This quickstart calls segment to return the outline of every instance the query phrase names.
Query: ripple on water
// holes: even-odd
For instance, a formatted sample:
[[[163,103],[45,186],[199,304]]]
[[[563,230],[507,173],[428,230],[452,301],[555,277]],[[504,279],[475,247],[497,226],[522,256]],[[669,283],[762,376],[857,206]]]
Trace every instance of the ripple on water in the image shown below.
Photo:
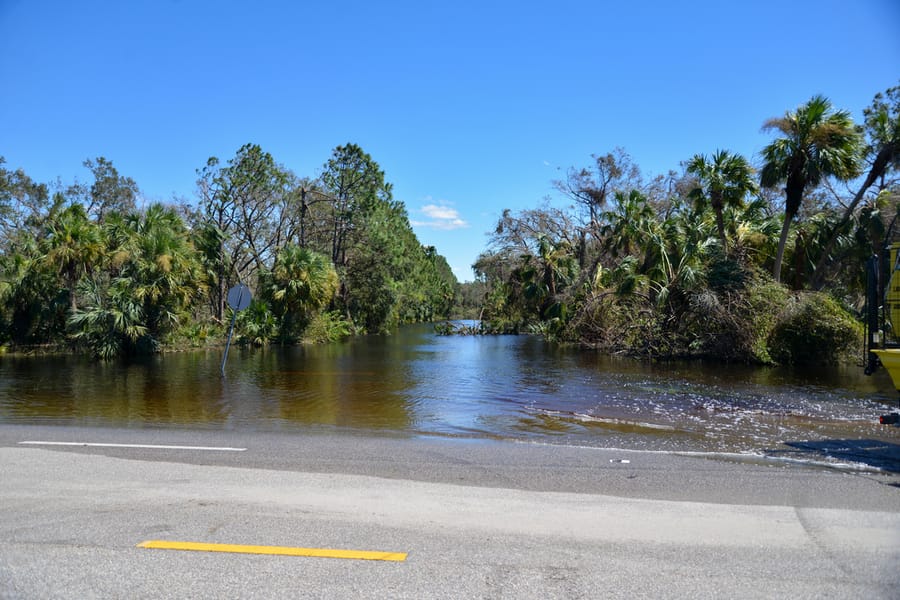
[[[411,327],[385,338],[371,337],[329,346],[237,351],[229,359],[226,379],[219,377],[220,351],[164,355],[141,363],[97,365],[74,357],[1,358],[0,363],[0,422],[220,428],[298,430],[309,427],[346,427],[472,438],[510,439],[654,451],[671,451],[852,462],[851,457],[871,457],[878,447],[884,459],[871,459],[882,467],[894,459],[890,449],[900,445],[900,428],[878,425],[876,416],[896,407],[896,393],[883,372],[866,379],[859,368],[809,372],[689,363],[656,364],[622,360],[550,345],[533,336],[434,336],[428,327]]]

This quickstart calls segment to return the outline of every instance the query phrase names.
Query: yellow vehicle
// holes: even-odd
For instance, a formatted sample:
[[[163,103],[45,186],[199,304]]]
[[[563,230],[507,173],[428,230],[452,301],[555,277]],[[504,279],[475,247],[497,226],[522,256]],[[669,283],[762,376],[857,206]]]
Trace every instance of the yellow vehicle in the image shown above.
[[[872,256],[867,262],[866,335],[866,342],[868,358],[865,371],[867,375],[872,374],[879,365],[884,367],[890,375],[895,387],[900,393],[900,243],[895,243],[889,249],[889,262],[883,260],[876,255]],[[881,423],[897,423],[900,419],[900,415],[894,414],[881,416]]]

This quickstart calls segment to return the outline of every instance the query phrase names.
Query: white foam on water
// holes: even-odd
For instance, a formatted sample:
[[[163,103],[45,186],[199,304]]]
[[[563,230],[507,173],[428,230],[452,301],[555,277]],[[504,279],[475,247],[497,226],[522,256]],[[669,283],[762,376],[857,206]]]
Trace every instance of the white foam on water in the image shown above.
[[[634,454],[680,456],[694,458],[717,460],[724,460],[743,463],[795,465],[803,467],[835,470],[854,473],[884,474],[890,471],[865,463],[837,460],[824,460],[820,458],[775,456],[758,452],[732,452],[636,449],[606,446],[595,446],[579,444],[564,444],[554,443],[537,440],[526,440],[516,439],[511,442],[542,446],[558,446],[603,452],[628,453]],[[614,462],[626,462],[621,459]]]

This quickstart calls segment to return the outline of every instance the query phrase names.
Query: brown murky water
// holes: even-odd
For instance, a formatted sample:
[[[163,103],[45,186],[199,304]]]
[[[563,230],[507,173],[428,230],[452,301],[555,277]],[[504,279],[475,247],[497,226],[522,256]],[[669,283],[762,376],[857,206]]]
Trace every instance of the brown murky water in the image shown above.
[[[642,450],[732,454],[781,460],[800,460],[900,472],[900,427],[878,425],[877,416],[897,408],[897,393],[883,370],[870,378],[854,367],[808,371],[693,363],[651,364],[558,347],[531,336],[437,337],[430,326],[413,326],[387,337],[367,337],[336,345],[231,351],[224,380],[220,375],[221,351],[170,354],[131,364],[96,364],[77,357],[0,358],[0,422],[129,427],[171,427],[271,431],[347,428],[466,438],[489,438]]]

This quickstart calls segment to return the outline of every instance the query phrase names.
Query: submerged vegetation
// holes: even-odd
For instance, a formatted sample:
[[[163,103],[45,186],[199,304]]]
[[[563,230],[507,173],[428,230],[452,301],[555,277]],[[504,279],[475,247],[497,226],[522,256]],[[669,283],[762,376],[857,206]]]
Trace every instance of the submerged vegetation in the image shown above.
[[[247,144],[224,165],[212,157],[198,173],[199,201],[170,206],[155,204],[137,209],[138,187],[132,179],[122,176],[105,157],[84,162],[95,180],[89,185],[76,182],[51,194],[47,185],[32,181],[22,170],[0,169],[0,346],[80,349],[102,359],[152,352],[165,348],[196,347],[222,342],[231,315],[225,299],[229,288],[242,281],[253,289],[253,303],[236,318],[236,336],[240,342],[255,345],[337,340],[356,333],[386,331],[399,324],[449,316],[458,284],[445,259],[431,247],[423,247],[413,233],[403,204],[392,199],[391,187],[375,160],[354,144],[336,147],[318,179],[300,179],[256,145]]]
[[[762,151],[756,170],[745,157],[723,150],[695,155],[682,165],[682,170],[647,180],[623,149],[596,156],[590,168],[570,169],[556,187],[572,204],[565,210],[549,204],[520,212],[505,211],[492,234],[490,245],[474,266],[479,278],[462,298],[480,293],[485,300],[479,314],[491,324],[476,331],[536,331],[555,339],[622,354],[654,358],[697,357],[756,363],[831,363],[861,355],[862,331],[857,318],[864,302],[864,260],[895,240],[900,192],[900,86],[875,96],[860,127],[821,95],[763,126],[777,136]]]
[[[864,301],[863,261],[895,240],[900,190],[900,86],[876,95],[859,126],[821,95],[763,124],[775,137],[761,152],[760,164],[724,149],[688,158],[677,171],[647,179],[623,149],[595,156],[589,168],[571,169],[554,185],[570,205],[504,211],[475,265],[476,281],[460,285],[437,249],[420,245],[380,166],[354,143],[336,147],[317,178],[298,177],[255,144],[244,145],[224,164],[213,156],[198,172],[196,201],[138,208],[139,188],[104,158],[86,161],[94,182],[51,188],[0,165],[0,346],[74,348],[102,358],[221,343],[232,315],[226,300],[229,287],[242,282],[253,290],[253,302],[235,318],[237,340],[253,345],[335,341],[364,332],[386,332],[403,323],[437,321],[455,316],[479,321],[471,326],[438,325],[439,333],[532,333],[613,353],[652,358],[697,357],[756,363],[836,362],[858,354],[862,336],[857,317]]]

